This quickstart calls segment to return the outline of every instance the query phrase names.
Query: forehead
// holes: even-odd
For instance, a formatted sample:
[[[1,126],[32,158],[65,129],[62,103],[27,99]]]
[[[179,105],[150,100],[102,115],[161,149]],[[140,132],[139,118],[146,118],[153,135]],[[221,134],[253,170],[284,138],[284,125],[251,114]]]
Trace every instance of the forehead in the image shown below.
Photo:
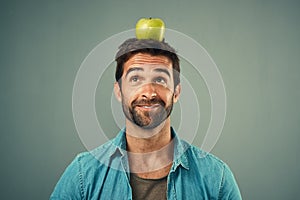
[[[170,69],[172,68],[172,62],[168,57],[161,55],[157,55],[153,56],[149,54],[145,53],[138,53],[134,55],[124,63],[124,72],[125,72],[132,67],[146,65],[155,65],[164,66]]]

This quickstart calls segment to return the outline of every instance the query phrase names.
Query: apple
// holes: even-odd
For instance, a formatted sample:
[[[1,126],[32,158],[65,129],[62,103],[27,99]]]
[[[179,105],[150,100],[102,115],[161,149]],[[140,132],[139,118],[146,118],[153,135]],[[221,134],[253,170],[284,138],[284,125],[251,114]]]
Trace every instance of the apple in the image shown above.
[[[162,41],[164,37],[165,27],[164,21],[159,18],[141,18],[136,24],[136,38],[139,39],[151,39],[155,40]]]

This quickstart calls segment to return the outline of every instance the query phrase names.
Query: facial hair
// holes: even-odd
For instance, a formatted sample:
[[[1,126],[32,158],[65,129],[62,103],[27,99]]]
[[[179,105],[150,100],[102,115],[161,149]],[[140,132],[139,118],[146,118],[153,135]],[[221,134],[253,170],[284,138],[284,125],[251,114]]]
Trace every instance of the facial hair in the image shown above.
[[[123,111],[127,119],[129,120],[138,126],[144,129],[152,129],[157,127],[158,126],[169,117],[172,111],[173,107],[173,99],[172,97],[169,106],[168,104],[166,108],[166,103],[159,98],[157,96],[156,98],[149,100],[141,99],[143,100],[134,100],[131,104],[131,106],[129,106],[125,105],[124,101],[122,101],[122,105]],[[160,106],[154,111],[142,111],[138,109],[138,105],[155,105],[153,104],[158,105]]]

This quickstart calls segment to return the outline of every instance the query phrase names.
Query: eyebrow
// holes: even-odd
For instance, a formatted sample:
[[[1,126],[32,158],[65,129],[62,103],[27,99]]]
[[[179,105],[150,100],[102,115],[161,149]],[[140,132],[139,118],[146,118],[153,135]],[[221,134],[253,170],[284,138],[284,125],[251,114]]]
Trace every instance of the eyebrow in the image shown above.
[[[133,67],[129,69],[128,70],[126,73],[125,77],[127,77],[129,73],[133,72],[134,71],[144,71],[144,69],[140,67]],[[156,72],[159,72],[164,73],[169,77],[171,78],[171,76],[168,70],[166,69],[161,68],[157,68],[153,70]]]
[[[128,69],[128,71],[126,73],[125,77],[127,77],[129,73],[130,73],[134,71],[144,71],[144,69],[139,67],[135,67]]]
[[[170,79],[171,77],[169,71],[167,69],[159,68],[155,68],[157,69],[153,69],[155,70],[153,71],[160,72],[167,74]]]

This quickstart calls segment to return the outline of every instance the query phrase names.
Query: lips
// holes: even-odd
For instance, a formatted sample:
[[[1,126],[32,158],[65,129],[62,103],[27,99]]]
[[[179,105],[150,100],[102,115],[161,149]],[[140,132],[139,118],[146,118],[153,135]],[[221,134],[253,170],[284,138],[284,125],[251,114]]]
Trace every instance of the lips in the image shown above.
[[[160,104],[139,104],[134,106],[144,110],[152,110],[157,108],[161,106]]]
[[[160,99],[154,99],[152,100],[136,100],[132,102],[132,107],[137,107],[135,106],[144,107],[160,106],[164,107],[165,105],[164,101],[163,101]]]

